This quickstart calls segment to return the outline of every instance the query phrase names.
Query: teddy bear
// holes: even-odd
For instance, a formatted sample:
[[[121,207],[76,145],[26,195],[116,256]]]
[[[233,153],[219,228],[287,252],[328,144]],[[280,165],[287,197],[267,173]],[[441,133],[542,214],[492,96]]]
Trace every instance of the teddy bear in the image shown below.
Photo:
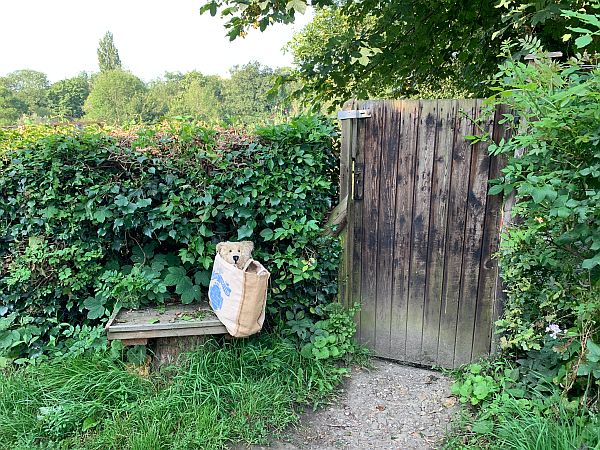
[[[217,245],[216,249],[219,255],[227,262],[234,265],[240,269],[243,269],[248,260],[251,259],[251,253],[255,247],[252,241],[241,241],[239,242],[221,242]]]

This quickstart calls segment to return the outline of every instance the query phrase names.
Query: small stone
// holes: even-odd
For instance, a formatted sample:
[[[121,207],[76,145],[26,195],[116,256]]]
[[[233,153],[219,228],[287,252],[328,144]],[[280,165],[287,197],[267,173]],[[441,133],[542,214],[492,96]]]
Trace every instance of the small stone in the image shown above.
[[[450,408],[456,405],[457,400],[456,397],[449,397],[445,399],[444,399],[442,403],[444,407],[449,408]]]

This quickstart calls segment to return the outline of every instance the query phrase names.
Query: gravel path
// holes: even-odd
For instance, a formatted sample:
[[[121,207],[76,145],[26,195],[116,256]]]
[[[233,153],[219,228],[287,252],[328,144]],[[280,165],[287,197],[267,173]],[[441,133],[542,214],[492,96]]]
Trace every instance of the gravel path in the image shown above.
[[[267,449],[274,450],[323,450],[344,449],[351,450],[374,449],[436,449],[448,426],[450,417],[455,410],[455,398],[450,395],[451,381],[438,372],[405,366],[381,360],[373,360],[374,370],[355,368],[339,397],[332,406],[315,412],[307,412],[302,418],[299,426],[282,439],[272,443],[270,447],[252,446],[251,450]]]

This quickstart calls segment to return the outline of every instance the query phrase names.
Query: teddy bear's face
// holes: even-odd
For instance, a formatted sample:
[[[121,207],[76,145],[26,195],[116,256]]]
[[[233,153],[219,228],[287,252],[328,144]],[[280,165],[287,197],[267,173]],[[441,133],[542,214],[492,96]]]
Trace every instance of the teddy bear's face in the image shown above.
[[[251,253],[254,247],[253,243],[250,241],[242,241],[240,242],[222,242],[217,245],[217,251],[222,258],[227,262],[235,265],[239,268],[243,268],[246,263],[251,257]]]

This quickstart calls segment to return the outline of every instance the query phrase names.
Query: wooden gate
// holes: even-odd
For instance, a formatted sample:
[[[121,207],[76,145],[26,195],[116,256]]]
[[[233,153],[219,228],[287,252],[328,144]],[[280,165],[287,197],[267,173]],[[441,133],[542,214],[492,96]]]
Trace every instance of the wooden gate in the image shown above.
[[[489,353],[492,348],[493,324],[499,313],[498,267],[492,256],[498,246],[501,211],[501,197],[487,196],[488,180],[499,175],[499,160],[488,156],[486,143],[472,144],[464,137],[488,132],[496,141],[505,131],[498,123],[499,115],[478,126],[472,121],[481,114],[482,100],[429,100],[425,101],[373,101],[348,103],[343,110],[368,110],[370,117],[342,120],[341,178],[340,199],[347,209],[347,225],[344,231],[345,260],[342,269],[341,297],[346,305],[360,303],[362,307],[358,321],[358,340],[372,349],[376,355],[402,361],[432,366],[457,367]]]

